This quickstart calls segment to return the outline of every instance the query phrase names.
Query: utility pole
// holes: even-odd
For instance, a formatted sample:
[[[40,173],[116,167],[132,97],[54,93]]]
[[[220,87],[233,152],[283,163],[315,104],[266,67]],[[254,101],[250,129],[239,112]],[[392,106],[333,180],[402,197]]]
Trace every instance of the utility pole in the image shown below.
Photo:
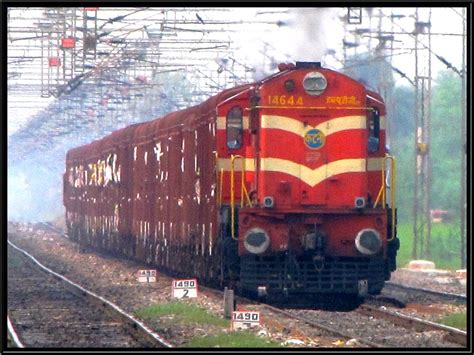
[[[415,84],[415,101],[414,105],[415,127],[416,130],[415,135],[415,171],[414,192],[413,215],[414,219],[413,230],[413,236],[414,236],[412,248],[412,259],[418,259],[418,244],[423,245],[423,241],[419,239],[423,238],[423,224],[419,223],[418,216],[419,204],[418,195],[420,181],[419,176],[421,173],[421,160],[419,163],[418,150],[418,144],[420,133],[418,130],[419,122],[419,109],[418,111],[419,103],[418,64],[418,33],[415,32],[414,52],[415,54],[415,76],[414,80]],[[416,11],[416,22],[418,19],[418,8]]]
[[[466,148],[466,78],[465,58],[466,20],[466,9],[463,7],[463,34],[462,39],[463,43],[462,48],[462,67],[461,71],[462,75],[461,80],[461,149],[461,185],[460,208],[460,228],[461,254],[460,252],[461,260],[461,268],[466,268],[466,236],[465,232],[466,204]]]
[[[378,74],[379,76],[378,81],[379,85],[378,86],[379,94],[383,97],[387,107],[389,108],[393,107],[392,97],[394,84],[387,72],[391,71],[390,67],[391,65],[393,53],[393,36],[384,34],[383,27],[383,20],[386,18],[381,8],[379,9],[378,16],[377,38],[378,42],[375,48],[375,59],[379,66]],[[386,138],[386,145],[390,147],[391,119],[385,119],[386,128],[385,126]],[[372,53],[373,51],[369,45],[369,49]]]
[[[414,236],[414,240],[412,252],[412,258],[417,258],[419,255],[427,258],[431,258],[431,218],[430,214],[431,200],[431,84],[431,10],[429,10],[428,21],[424,22],[420,21],[418,8],[416,8],[415,17],[415,28],[414,32],[415,38],[415,114],[416,131],[415,144],[416,159],[415,168],[414,215],[414,223],[413,228]],[[425,46],[419,47],[419,36],[428,35],[428,47]]]

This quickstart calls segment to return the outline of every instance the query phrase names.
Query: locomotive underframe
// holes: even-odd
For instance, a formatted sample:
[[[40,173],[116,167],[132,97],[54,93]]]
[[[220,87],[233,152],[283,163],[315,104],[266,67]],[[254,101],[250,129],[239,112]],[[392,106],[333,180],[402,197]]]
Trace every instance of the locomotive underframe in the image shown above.
[[[241,260],[240,286],[244,290],[255,293],[259,287],[264,287],[268,294],[284,293],[284,295],[299,294],[339,293],[348,294],[358,294],[359,281],[366,280],[368,284],[368,294],[379,294],[384,285],[386,272],[384,258],[380,257],[367,258],[341,257],[326,257],[323,262],[316,262],[309,258],[295,256],[288,252],[284,252],[270,256],[261,256],[245,255]]]

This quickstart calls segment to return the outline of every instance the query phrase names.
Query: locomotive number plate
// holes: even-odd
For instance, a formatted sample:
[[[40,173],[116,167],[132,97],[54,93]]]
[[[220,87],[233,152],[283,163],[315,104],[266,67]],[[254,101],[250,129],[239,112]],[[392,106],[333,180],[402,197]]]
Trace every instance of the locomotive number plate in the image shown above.
[[[268,98],[268,104],[270,105],[287,106],[300,106],[304,105],[303,99],[301,96],[285,95],[269,95]]]
[[[232,317],[232,329],[247,329],[255,326],[260,325],[260,312],[254,311],[234,311]]]
[[[172,293],[173,297],[176,298],[196,298],[197,296],[197,280],[195,279],[183,279],[181,280],[173,280]]]
[[[156,276],[157,274],[156,270],[138,270],[138,281],[141,282],[156,282],[157,278]]]

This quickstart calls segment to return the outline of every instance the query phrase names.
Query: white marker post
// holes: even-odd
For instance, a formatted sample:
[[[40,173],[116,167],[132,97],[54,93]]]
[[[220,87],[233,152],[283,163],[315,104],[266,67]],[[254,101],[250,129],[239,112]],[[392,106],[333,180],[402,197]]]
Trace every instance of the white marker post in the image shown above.
[[[232,330],[241,329],[248,329],[252,327],[260,325],[260,312],[256,311],[234,311],[232,318]]]
[[[138,281],[141,282],[148,282],[146,283],[152,282],[156,282],[157,279],[156,274],[157,276],[157,271],[155,270],[138,270]]]
[[[173,280],[172,287],[172,294],[174,298],[196,298],[198,295],[197,283],[197,279],[182,279],[180,280]]]

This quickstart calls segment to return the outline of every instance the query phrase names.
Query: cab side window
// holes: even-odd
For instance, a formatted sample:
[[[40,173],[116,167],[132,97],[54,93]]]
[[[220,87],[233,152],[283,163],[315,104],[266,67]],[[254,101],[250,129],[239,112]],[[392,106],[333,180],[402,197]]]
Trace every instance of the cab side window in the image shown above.
[[[227,143],[227,147],[230,149],[238,149],[242,146],[243,128],[243,115],[242,110],[239,106],[235,106],[230,109],[227,115],[226,123]]]
[[[379,112],[375,107],[368,113],[368,151],[372,153],[379,151],[380,147],[380,117]]]

